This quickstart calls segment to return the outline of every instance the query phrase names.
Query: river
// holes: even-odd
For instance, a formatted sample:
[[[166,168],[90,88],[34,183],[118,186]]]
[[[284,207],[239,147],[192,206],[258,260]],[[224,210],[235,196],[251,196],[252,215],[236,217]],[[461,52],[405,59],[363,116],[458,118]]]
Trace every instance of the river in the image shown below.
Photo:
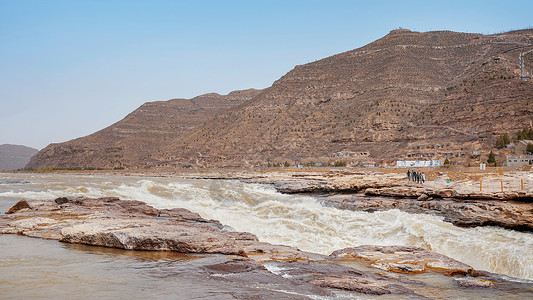
[[[324,206],[311,196],[281,194],[269,186],[246,183],[234,180],[208,180],[165,177],[110,175],[16,174],[0,173],[0,210],[5,211],[20,199],[52,199],[63,196],[76,197],[116,197],[143,201],[157,208],[183,207],[198,213],[204,218],[215,219],[236,230],[250,232],[258,236],[260,240],[274,244],[290,245],[309,252],[328,254],[337,249],[367,244],[378,245],[410,245],[422,247],[454,258],[475,268],[516,278],[533,280],[533,234],[493,227],[459,228],[443,221],[441,217],[422,214],[411,214],[395,210],[373,213],[346,211]],[[96,278],[94,284],[114,278],[120,284],[121,273],[120,266],[123,256],[115,254],[114,250],[107,250],[82,263],[81,253],[94,253],[93,247],[66,245],[52,241],[35,240],[21,237],[0,236],[0,268],[14,272],[19,264],[27,268],[36,268],[33,272],[65,272],[67,282],[74,277],[83,281],[90,280],[82,274],[101,273],[103,277]],[[100,260],[115,260],[119,263],[118,270],[93,270]],[[139,268],[144,269],[144,263],[153,267],[153,263],[142,259],[155,254],[135,254],[135,262],[141,261]],[[163,260],[194,261],[183,256],[166,254]],[[66,257],[81,265],[65,266],[61,259]],[[3,270],[0,280],[3,286],[10,278]],[[32,277],[31,283],[41,286],[47,284]],[[33,251],[40,246],[54,250]],[[32,258],[36,253],[40,253],[42,257]],[[141,283],[144,275],[139,274]]]

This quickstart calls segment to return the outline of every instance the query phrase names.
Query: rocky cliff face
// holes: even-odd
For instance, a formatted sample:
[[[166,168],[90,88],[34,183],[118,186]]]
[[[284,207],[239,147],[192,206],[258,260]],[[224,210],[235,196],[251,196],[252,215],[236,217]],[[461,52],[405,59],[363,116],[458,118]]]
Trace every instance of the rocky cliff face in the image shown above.
[[[397,159],[438,159],[448,157],[466,158],[474,150],[486,151],[493,146],[497,135],[528,126],[533,120],[533,80],[521,82],[518,60],[519,52],[533,48],[533,30],[523,30],[494,35],[467,34],[445,31],[420,33],[407,30],[394,30],[384,37],[361,48],[296,67],[262,92],[250,94],[247,100],[206,115],[203,122],[195,122],[194,114],[173,115],[173,109],[162,109],[162,104],[171,106],[171,102],[148,104],[161,113],[152,119],[158,124],[147,127],[145,123],[124,123],[128,118],[94,135],[59,145],[51,145],[39,153],[29,166],[39,166],[50,164],[65,166],[73,164],[72,156],[80,157],[74,161],[89,165],[152,166],[181,166],[192,165],[211,166],[263,164],[286,161],[313,162],[335,160],[334,153],[341,151],[370,154],[370,158],[391,162]],[[123,157],[107,155],[105,164],[90,154],[99,151],[90,147],[103,145],[117,147],[135,147]],[[120,143],[103,143],[102,132],[114,132],[105,136],[109,138],[120,134]],[[135,112],[145,120],[151,111],[143,107]],[[526,65],[533,66],[533,55],[525,57]],[[67,148],[74,156],[59,154]],[[148,142],[140,137],[147,134],[151,130]],[[114,148],[104,148],[105,153],[114,153]],[[69,148],[75,146],[89,149]],[[177,125],[181,130],[174,132]],[[369,159],[366,154],[360,158]]]

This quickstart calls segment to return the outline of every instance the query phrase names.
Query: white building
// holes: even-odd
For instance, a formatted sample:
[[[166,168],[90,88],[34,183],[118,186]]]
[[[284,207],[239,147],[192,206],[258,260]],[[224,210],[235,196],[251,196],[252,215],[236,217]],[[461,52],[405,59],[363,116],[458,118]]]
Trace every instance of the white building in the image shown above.
[[[507,166],[519,166],[531,164],[531,163],[533,160],[533,155],[519,155],[515,156],[507,156]]]

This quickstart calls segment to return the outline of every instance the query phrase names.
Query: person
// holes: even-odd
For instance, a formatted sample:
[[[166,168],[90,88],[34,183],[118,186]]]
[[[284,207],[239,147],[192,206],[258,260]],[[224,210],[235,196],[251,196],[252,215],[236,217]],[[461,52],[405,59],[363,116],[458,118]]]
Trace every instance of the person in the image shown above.
[[[422,183],[424,183],[426,179],[425,176],[425,174],[423,173],[421,173],[421,179]]]

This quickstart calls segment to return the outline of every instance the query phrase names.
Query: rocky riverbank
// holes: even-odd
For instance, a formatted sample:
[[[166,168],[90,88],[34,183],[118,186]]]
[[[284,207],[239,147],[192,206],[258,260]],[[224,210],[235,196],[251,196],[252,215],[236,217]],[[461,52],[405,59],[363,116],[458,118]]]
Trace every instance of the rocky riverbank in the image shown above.
[[[473,269],[467,265],[442,255],[416,247],[394,246],[385,247],[369,246],[341,249],[327,256],[304,252],[292,247],[263,243],[253,234],[233,231],[216,220],[207,220],[195,213],[185,209],[156,209],[140,201],[120,200],[116,198],[89,199],[85,198],[59,198],[54,200],[38,201],[26,201],[22,200],[0,217],[0,233],[58,240],[62,242],[136,250],[169,251],[184,253],[197,253],[214,256],[215,260],[206,260],[206,264],[200,268],[221,280],[231,280],[230,274],[245,274],[245,281],[257,283],[280,284],[305,294],[329,296],[345,293],[352,295],[370,294],[375,295],[387,294],[406,297],[439,298],[449,292],[449,286],[436,293],[435,282],[451,283],[456,292],[466,295],[480,288],[489,288],[491,293],[506,295],[510,289],[517,289],[524,295],[533,296],[533,286],[526,284],[506,281],[496,275]],[[428,275],[420,277],[421,273]]]
[[[411,213],[423,213],[443,216],[445,221],[460,227],[498,226],[519,231],[533,232],[533,203],[527,203],[515,201],[473,200],[469,200],[449,198],[436,198],[430,197],[424,194],[415,199],[402,197],[384,197],[374,196],[370,197],[364,194],[357,194],[353,195],[334,195],[319,197],[325,205],[347,210],[372,212],[377,211],[383,211],[391,209],[397,209]]]
[[[424,213],[444,216],[444,220],[460,227],[495,226],[521,231],[533,231],[533,173],[525,171],[508,172],[504,175],[488,174],[483,178],[477,173],[470,174],[466,173],[452,174],[433,172],[430,180],[423,184],[408,181],[404,173],[360,172],[346,172],[310,173],[294,173],[289,176],[272,176],[250,179],[248,181],[273,185],[279,192],[309,194],[321,199],[324,204],[341,209],[370,212],[397,209],[411,213]],[[483,180],[486,184],[483,191]]]

